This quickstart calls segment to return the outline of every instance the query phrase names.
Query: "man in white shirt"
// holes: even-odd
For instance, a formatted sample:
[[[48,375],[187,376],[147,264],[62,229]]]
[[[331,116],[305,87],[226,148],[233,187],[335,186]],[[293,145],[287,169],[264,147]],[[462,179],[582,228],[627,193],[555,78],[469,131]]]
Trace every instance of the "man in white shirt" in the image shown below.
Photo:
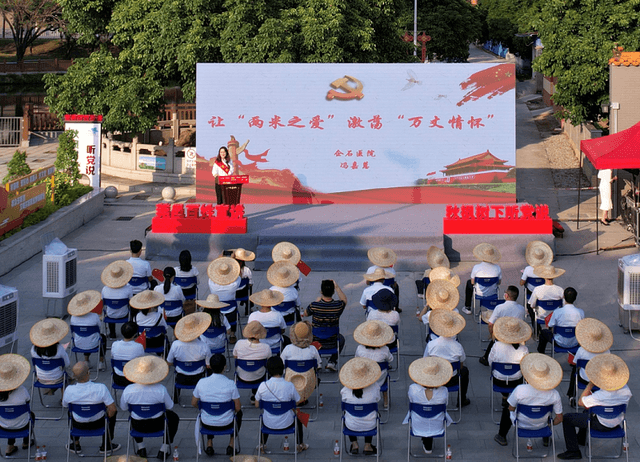
[[[260,309],[252,313],[248,318],[248,322],[257,321],[267,330],[271,329],[275,332],[270,335],[267,332],[267,337],[261,340],[262,343],[266,343],[276,355],[280,353],[280,343],[284,336],[282,335],[286,329],[286,323],[284,318],[280,312],[273,309],[273,307],[282,303],[283,297],[282,292],[266,289],[250,296],[250,300]],[[286,344],[291,342],[286,337]]]
[[[260,401],[279,402],[294,401],[298,403],[302,400],[293,383],[289,382],[284,379],[284,363],[280,357],[275,356],[268,359],[267,364],[267,369],[270,379],[260,385],[255,396],[255,406],[260,407]],[[290,427],[294,424],[294,419],[298,420],[296,437],[297,451],[301,452],[307,449],[309,446],[303,443],[303,425],[293,411],[280,415],[271,414],[267,411],[263,411],[263,423],[267,428],[274,429],[284,429]],[[263,433],[260,448],[261,452],[264,452],[264,447],[268,440],[269,435]]]
[[[108,423],[108,433],[103,436],[103,441],[99,451],[102,453],[110,453],[118,450],[122,446],[111,442],[114,433],[117,410],[113,399],[108,389],[104,384],[100,383],[91,382],[88,364],[84,361],[79,361],[72,369],[76,384],[68,386],[65,390],[62,401],[63,407],[69,407],[69,404],[96,404],[103,403],[106,407],[106,411]],[[82,417],[72,412],[72,423],[75,428],[89,430],[94,430],[104,427],[104,413],[97,414],[92,418]],[[67,445],[70,451],[78,454],[83,453],[77,436],[72,443]]]
[[[628,403],[632,395],[627,383],[629,376],[629,370],[625,362],[617,356],[612,354],[601,354],[590,360],[586,367],[586,371],[590,380],[579,400],[578,404],[587,410],[594,406],[614,406]],[[622,414],[610,419],[590,415],[588,412],[567,414],[563,423],[564,438],[567,450],[556,457],[562,460],[576,460],[582,457],[578,446],[585,444],[589,418],[591,422],[591,429],[602,432],[609,432],[619,427],[624,419]],[[593,391],[594,386],[601,389],[597,391]]]
[[[236,334],[237,324],[237,311],[236,292],[241,285],[240,266],[235,259],[228,257],[219,257],[210,263],[207,272],[209,279],[208,283],[210,294],[214,294],[218,296],[219,301],[229,305],[221,309],[221,313],[224,315],[231,326],[231,333],[229,336],[229,343],[235,344],[237,340]]]
[[[236,428],[236,435],[240,430],[242,422],[242,414],[239,392],[234,382],[224,375],[224,371],[226,367],[226,359],[224,355],[220,354],[215,354],[210,359],[209,364],[212,375],[208,377],[200,379],[193,393],[192,406],[197,408],[200,401],[207,403],[222,403],[234,401],[234,411],[229,411],[221,415],[214,416],[202,411],[200,415],[203,428],[214,431],[220,431],[232,428],[234,415],[235,412]],[[212,445],[213,435],[207,435],[207,446],[204,452],[209,456],[213,456],[215,452]],[[226,455],[230,456],[234,456],[235,441],[232,433],[226,451]]]
[[[123,324],[121,328],[121,332],[124,339],[113,343],[111,349],[111,358],[117,360],[129,361],[130,360],[144,355],[145,353],[143,345],[135,341],[135,339],[138,333],[138,327],[136,323],[130,321]],[[115,384],[126,387],[132,383],[124,377],[122,370],[114,366],[113,371],[113,380]]]
[[[133,268],[131,264],[123,260],[119,260],[108,265],[103,271],[101,275],[101,280],[104,285],[101,294],[103,301],[105,314],[108,318],[120,320],[129,317],[129,306],[128,302],[133,296],[133,292],[132,288],[128,283],[133,273]],[[109,332],[109,336],[112,340],[116,338],[116,323],[108,323]],[[117,300],[119,304],[114,307],[111,303],[115,304]]]
[[[580,320],[584,319],[584,311],[578,308],[573,305],[577,297],[577,292],[573,287],[569,287],[564,290],[564,299],[565,303],[563,307],[555,309],[548,324],[548,328],[559,327],[575,327]],[[559,334],[554,334],[551,329],[543,329],[539,336],[539,342],[537,350],[539,353],[544,354],[548,343],[553,342],[564,348],[569,348],[577,346],[578,342],[575,336],[570,338],[564,337]]]
[[[363,291],[360,301],[361,306],[369,313],[370,308],[367,307],[367,302],[371,301],[374,294],[381,290],[387,290],[393,292],[392,288],[388,287],[383,284],[384,280],[392,276],[384,269],[380,268],[376,268],[374,272],[365,274],[364,277],[365,281],[371,282],[371,285],[367,286]]]
[[[88,290],[77,294],[72,298],[67,307],[67,312],[71,315],[70,324],[72,331],[76,327],[93,327],[98,329],[95,332],[84,336],[77,332],[72,332],[73,344],[80,349],[89,351],[98,348],[99,357],[98,370],[101,371],[106,369],[104,356],[106,351],[106,336],[100,333],[101,321],[100,317],[94,310],[98,307],[101,301],[101,293],[93,290]],[[85,360],[88,365],[91,353],[84,353]]]
[[[155,287],[157,283],[152,276],[151,268],[149,262],[141,258],[142,248],[142,243],[138,240],[131,240],[130,245],[131,257],[126,261],[131,264],[134,270],[132,277],[143,279],[142,283],[137,285],[129,284],[131,287],[134,295],[148,289]]]
[[[497,290],[502,278],[501,268],[497,263],[501,258],[500,252],[493,244],[481,243],[474,248],[473,253],[481,262],[473,267],[470,278],[466,283],[465,292],[465,306],[460,310],[466,314],[472,314],[472,309],[474,293],[484,297],[497,296]],[[498,277],[498,283],[487,286],[476,285],[476,279],[481,277]]]
[[[483,356],[479,360],[480,363],[486,366],[490,365],[488,359],[494,345],[495,340],[493,334],[494,325],[497,320],[503,317],[512,317],[518,319],[524,320],[525,312],[525,308],[517,302],[519,294],[519,290],[516,286],[510,285],[504,293],[504,303],[497,305],[491,314],[491,316],[488,321],[488,330],[491,337],[491,340]]]

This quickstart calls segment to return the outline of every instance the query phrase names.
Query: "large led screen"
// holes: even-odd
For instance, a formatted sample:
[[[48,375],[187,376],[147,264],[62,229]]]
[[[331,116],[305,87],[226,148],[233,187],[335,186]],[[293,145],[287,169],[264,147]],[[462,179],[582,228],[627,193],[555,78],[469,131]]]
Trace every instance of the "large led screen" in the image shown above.
[[[431,64],[197,64],[197,201],[215,202],[214,178],[210,172],[221,145],[229,148],[236,174],[249,176],[249,183],[243,186],[242,203],[438,203],[515,202],[515,68],[513,64]]]

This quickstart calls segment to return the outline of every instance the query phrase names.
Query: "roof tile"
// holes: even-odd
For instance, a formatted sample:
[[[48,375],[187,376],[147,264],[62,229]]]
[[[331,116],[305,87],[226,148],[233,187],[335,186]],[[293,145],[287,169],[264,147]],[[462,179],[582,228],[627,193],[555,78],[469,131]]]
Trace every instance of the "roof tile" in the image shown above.
[[[614,57],[609,60],[609,65],[620,66],[627,66],[625,67],[634,66],[640,66],[640,52],[621,52],[619,57]]]

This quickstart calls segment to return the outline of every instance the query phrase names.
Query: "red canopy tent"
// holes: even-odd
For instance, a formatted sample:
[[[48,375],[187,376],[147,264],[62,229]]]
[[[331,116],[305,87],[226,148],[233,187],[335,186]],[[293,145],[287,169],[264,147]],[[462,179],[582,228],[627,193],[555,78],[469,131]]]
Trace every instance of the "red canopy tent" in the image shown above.
[[[640,168],[640,122],[635,125],[627,129],[617,133],[603,137],[589,140],[584,140],[580,142],[581,153],[585,154],[596,170],[611,169],[636,169]],[[598,205],[598,196],[596,196],[596,240],[597,252],[599,251],[598,238],[598,227],[599,221],[597,217]],[[579,215],[581,185],[579,185],[578,212],[578,227],[579,225]],[[582,155],[579,163],[582,168]]]

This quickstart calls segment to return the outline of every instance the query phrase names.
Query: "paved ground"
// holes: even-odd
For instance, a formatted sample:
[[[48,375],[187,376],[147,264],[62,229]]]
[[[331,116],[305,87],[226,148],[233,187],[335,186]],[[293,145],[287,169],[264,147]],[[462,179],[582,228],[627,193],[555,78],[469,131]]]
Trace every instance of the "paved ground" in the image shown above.
[[[640,346],[620,329],[616,296],[617,258],[637,251],[633,248],[609,251],[595,256],[594,224],[584,225],[577,229],[574,221],[565,223],[565,238],[557,240],[557,266],[567,269],[567,274],[558,280],[559,285],[575,287],[579,294],[576,304],[592,317],[598,317],[609,326],[614,334],[613,351],[629,363],[631,370],[631,389],[634,395],[629,408],[630,460],[640,460],[639,428],[635,424],[640,416],[637,398],[640,394],[640,386],[635,378]],[[106,205],[104,214],[63,239],[67,246],[78,249],[78,290],[101,289],[99,275],[107,263],[119,258],[128,258],[127,243],[132,238],[142,239],[154,213],[155,203],[160,200],[159,192],[144,200],[135,199],[136,192],[123,193],[114,203]],[[461,422],[448,429],[448,442],[452,447],[454,459],[469,461],[510,459],[511,446],[504,448],[492,441],[498,427],[491,423],[490,410],[489,370],[478,363],[477,359],[482,352],[477,325],[467,316],[467,326],[459,338],[467,352],[471,381],[469,394],[472,404],[464,409]],[[391,409],[388,423],[382,427],[382,461],[397,461],[406,457],[407,441],[406,426],[401,425],[407,409],[406,393],[409,383],[405,372],[412,360],[422,356],[424,346],[424,328],[413,316],[418,302],[413,281],[421,277],[421,273],[399,273],[398,278],[401,289],[402,323],[400,329],[400,378],[391,385]],[[574,199],[550,187],[553,183],[546,159],[545,145],[522,98],[517,101],[518,199],[534,203],[548,203],[556,216],[571,208]],[[33,323],[43,318],[44,311],[40,288],[41,274],[41,256],[37,255],[0,279],[0,284],[17,287],[20,295],[20,312],[18,353],[29,356],[28,332]],[[353,355],[356,347],[352,337],[353,330],[365,317],[357,301],[364,286],[361,274],[344,272],[312,273],[301,283],[301,299],[304,306],[318,296],[320,280],[333,277],[343,288],[349,301],[341,326],[347,340],[344,360]],[[301,460],[328,460],[333,458],[332,447],[339,434],[339,384],[322,384],[324,404],[317,421],[310,423],[304,434],[312,449],[300,456]],[[66,439],[66,421],[38,421],[36,427],[38,443],[47,445],[50,460],[62,460],[66,455],[62,447]],[[175,444],[179,445],[182,460],[195,460],[193,432],[195,409],[178,407],[177,411],[182,419]],[[629,236],[620,225],[614,224],[601,231],[601,247],[628,242]],[[243,453],[253,453],[257,442],[257,422],[245,421],[240,436]],[[503,266],[504,284],[517,284],[524,261]],[[269,287],[265,272],[254,272],[255,290]],[[115,441],[126,445],[126,422],[117,424]],[[454,268],[464,281],[468,276],[472,263],[463,263]],[[97,440],[86,439],[82,442],[86,455],[97,450]],[[50,146],[29,152],[31,156],[48,160]],[[56,410],[44,411],[35,397],[34,408],[39,417],[56,415]],[[562,453],[564,446],[561,429],[556,427],[557,450]],[[599,454],[610,453],[611,446],[598,445],[594,451]],[[224,451],[227,442],[218,438],[215,442],[217,452]],[[567,382],[558,386],[568,412],[568,403],[565,396]],[[153,261],[152,267],[174,266],[176,262]],[[195,262],[201,274],[206,274],[207,262]],[[275,451],[281,440],[272,437],[268,446]],[[560,355],[559,359],[568,378],[567,358]],[[201,278],[201,297],[206,296],[206,278]],[[121,216],[136,216],[131,222],[114,221]],[[149,440],[152,455],[158,447],[158,440]],[[108,372],[101,372],[98,380],[109,383]],[[256,410],[247,409],[245,418],[257,417]],[[271,455],[272,460],[290,460],[278,455]],[[243,404],[248,404],[248,393],[242,393]],[[189,194],[189,188],[182,188],[179,194]],[[535,342],[529,341],[529,350],[535,350]],[[526,85],[519,88],[519,93],[526,94]],[[57,398],[48,398],[47,402],[57,404]],[[326,381],[336,376],[322,374]],[[441,442],[436,442],[436,451],[442,449]],[[248,218],[254,212],[248,206]],[[419,450],[418,442],[414,441],[414,449]]]

